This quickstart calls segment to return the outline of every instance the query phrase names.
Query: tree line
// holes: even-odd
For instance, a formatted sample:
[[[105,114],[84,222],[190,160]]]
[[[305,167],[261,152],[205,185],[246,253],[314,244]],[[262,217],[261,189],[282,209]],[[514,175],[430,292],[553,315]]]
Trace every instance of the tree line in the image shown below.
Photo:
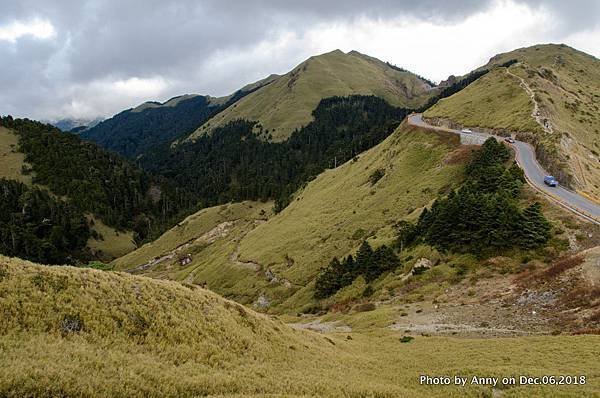
[[[112,117],[85,131],[81,134],[81,138],[95,142],[107,149],[118,153],[130,159],[149,153],[157,149],[166,150],[173,141],[190,134],[199,126],[224,109],[263,86],[258,86],[245,91],[239,90],[222,103],[216,103],[206,96],[197,96],[181,99],[176,104],[168,106],[149,107],[139,110],[126,110]]]
[[[26,119],[17,119],[7,116],[0,119],[0,125],[11,129],[19,136],[19,151],[24,153],[26,162],[31,165],[31,169],[25,167],[23,172],[32,174],[32,182],[46,187],[56,196],[68,198],[69,204],[82,212],[94,213],[106,224],[119,230],[135,230],[136,239],[140,242],[161,232],[181,214],[194,206],[195,202],[193,195],[161,178],[153,177],[118,155],[109,152],[95,144],[83,141],[75,135],[62,133],[59,129],[49,125]]]

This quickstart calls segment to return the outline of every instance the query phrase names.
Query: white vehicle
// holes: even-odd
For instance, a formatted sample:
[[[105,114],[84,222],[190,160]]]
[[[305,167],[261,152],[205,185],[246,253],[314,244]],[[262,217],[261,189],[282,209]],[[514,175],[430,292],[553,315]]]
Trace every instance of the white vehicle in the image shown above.
[[[472,130],[468,129],[462,129],[461,132],[464,133],[469,134],[473,133]]]

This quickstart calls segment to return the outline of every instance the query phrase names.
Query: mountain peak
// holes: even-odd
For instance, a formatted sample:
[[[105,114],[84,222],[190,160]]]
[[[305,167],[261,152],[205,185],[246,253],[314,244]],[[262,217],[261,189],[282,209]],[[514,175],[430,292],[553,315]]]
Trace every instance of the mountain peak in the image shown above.
[[[433,94],[430,85],[416,75],[356,51],[344,52],[338,49],[310,57],[287,73],[245,97],[209,120],[191,135],[189,139],[194,139],[211,131],[215,128],[237,119],[242,119],[258,122],[276,142],[287,139],[295,129],[305,126],[313,120],[312,113],[322,99],[335,96],[364,95],[372,95],[382,98],[393,106],[417,108],[425,103]]]

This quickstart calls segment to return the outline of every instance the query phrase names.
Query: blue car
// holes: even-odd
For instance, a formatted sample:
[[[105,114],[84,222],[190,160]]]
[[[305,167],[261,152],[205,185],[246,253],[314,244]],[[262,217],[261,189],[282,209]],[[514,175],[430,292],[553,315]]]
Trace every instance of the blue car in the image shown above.
[[[555,187],[558,186],[558,181],[552,176],[545,176],[544,179],[544,183],[547,185],[551,187]]]

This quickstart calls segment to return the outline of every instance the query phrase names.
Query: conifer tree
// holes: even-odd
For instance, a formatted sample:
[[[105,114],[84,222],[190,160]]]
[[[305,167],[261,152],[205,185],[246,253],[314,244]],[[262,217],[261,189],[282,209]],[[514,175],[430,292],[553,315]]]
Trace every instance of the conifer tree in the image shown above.
[[[551,225],[543,215],[541,209],[541,205],[539,202],[535,202],[524,210],[522,216],[522,223],[520,245],[524,248],[533,248],[541,246],[548,241],[550,237]]]

